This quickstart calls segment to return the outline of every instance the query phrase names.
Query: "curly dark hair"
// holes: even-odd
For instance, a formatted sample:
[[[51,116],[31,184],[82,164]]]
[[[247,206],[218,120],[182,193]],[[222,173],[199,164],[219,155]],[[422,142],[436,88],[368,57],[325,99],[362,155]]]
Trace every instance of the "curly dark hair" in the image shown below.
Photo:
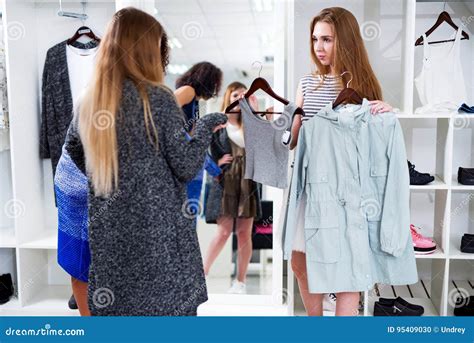
[[[160,45],[162,66],[164,73],[166,70],[167,65],[168,67],[169,61],[169,48],[168,37],[165,31],[163,29],[163,34],[161,38],[161,42]]]
[[[209,62],[201,62],[194,65],[176,81],[176,89],[185,85],[193,87],[197,96],[206,100],[210,99],[218,94],[221,88],[223,74],[221,70],[213,64]]]

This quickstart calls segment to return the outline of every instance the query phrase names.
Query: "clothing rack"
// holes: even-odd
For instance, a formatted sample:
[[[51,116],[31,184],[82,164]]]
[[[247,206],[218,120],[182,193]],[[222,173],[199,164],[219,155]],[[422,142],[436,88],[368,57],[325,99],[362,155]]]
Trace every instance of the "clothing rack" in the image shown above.
[[[81,1],[82,6],[83,10],[83,13],[79,13],[64,11],[62,8],[62,0],[59,0],[59,4],[60,8],[57,14],[58,14],[58,16],[73,18],[80,19],[83,23],[88,19],[88,15],[85,13],[85,9],[87,2],[88,1]]]

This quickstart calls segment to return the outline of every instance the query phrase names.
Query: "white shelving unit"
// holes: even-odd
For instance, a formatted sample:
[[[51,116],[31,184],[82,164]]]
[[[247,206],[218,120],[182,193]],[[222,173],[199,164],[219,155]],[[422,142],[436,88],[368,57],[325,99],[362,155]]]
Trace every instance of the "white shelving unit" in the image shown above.
[[[474,167],[474,114],[438,113],[430,115],[415,114],[415,110],[420,104],[413,80],[421,69],[423,48],[414,46],[415,40],[434,24],[444,5],[444,1],[372,1],[368,0],[350,1],[321,1],[314,3],[308,0],[296,2],[294,17],[295,35],[290,47],[297,64],[289,67],[289,74],[295,89],[299,78],[311,69],[307,44],[307,25],[312,17],[325,7],[339,6],[349,9],[357,18],[362,29],[367,23],[371,23],[375,38],[368,37],[365,42],[373,68],[382,84],[385,100],[399,109],[398,117],[403,129],[408,158],[420,172],[428,172],[435,176],[435,181],[425,186],[410,186],[411,223],[422,228],[422,234],[435,239],[439,247],[433,254],[416,256],[420,281],[417,285],[395,287],[379,285],[380,295],[373,291],[364,292],[365,305],[364,316],[372,316],[374,302],[381,296],[390,298],[401,296],[411,302],[424,305],[426,315],[452,315],[455,298],[459,292],[451,291],[455,279],[470,295],[474,294],[474,255],[459,252],[462,233],[474,233],[474,186],[460,185],[457,180],[457,170],[459,166]],[[468,96],[465,103],[474,104],[474,39],[461,41],[462,61]],[[459,27],[468,32],[471,37],[474,33],[474,24],[465,20],[474,14],[474,3],[466,1],[447,1],[445,8]],[[300,298],[290,270],[288,284],[295,297]],[[454,31],[448,26],[433,33],[435,39],[439,33],[443,38]],[[398,74],[393,76],[393,70],[387,67],[394,60],[399,62],[394,68]],[[301,313],[301,307],[296,299],[295,313]],[[390,60],[384,68],[388,51],[392,52]],[[305,23],[306,27],[298,29],[299,22]]]
[[[41,77],[47,49],[70,37],[81,24],[80,20],[57,16],[59,1],[2,0],[1,4],[3,24],[5,34],[8,92],[10,120],[10,150],[0,152],[0,273],[12,273],[16,295],[7,303],[0,306],[0,315],[79,315],[78,311],[73,311],[68,308],[68,300],[72,293],[69,276],[57,265],[57,214],[54,201],[51,161],[39,159],[39,148]],[[99,2],[90,0],[85,8],[89,17],[86,23],[100,36],[104,30],[107,22],[115,11],[116,6],[115,1],[106,0]],[[62,5],[70,11],[81,12],[82,7],[79,1],[67,1]]]

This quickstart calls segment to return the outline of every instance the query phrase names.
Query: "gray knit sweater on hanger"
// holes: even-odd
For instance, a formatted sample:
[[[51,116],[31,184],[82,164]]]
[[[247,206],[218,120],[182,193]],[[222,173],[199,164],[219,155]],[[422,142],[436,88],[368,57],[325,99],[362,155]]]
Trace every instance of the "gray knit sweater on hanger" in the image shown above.
[[[149,87],[148,91],[151,110],[158,131],[159,151],[148,140],[145,126],[142,101],[133,82],[127,79],[124,83],[121,105],[115,123],[117,133],[119,172],[118,188],[107,198],[95,197],[89,178],[89,240],[91,255],[88,296],[92,315],[135,315],[139,316],[184,315],[195,315],[198,305],[207,300],[207,292],[200,249],[190,207],[186,200],[186,182],[194,178],[201,169],[212,137],[212,128],[227,121],[226,116],[218,113],[207,115],[197,121],[194,137],[190,142],[186,140],[183,129],[184,115],[177,105],[173,94],[163,87]],[[84,153],[77,127],[77,120],[73,120],[66,136],[66,149],[78,167],[86,173]]]
[[[239,102],[241,110],[243,123],[246,154],[246,160],[245,179],[251,179],[264,185],[280,188],[286,188],[288,185],[288,175],[287,177],[289,151],[288,146],[283,145],[282,141],[282,137],[285,131],[291,127],[292,116],[297,107],[292,103],[286,105],[280,117],[273,121],[269,121],[261,118],[254,114],[246,99],[244,98]]]

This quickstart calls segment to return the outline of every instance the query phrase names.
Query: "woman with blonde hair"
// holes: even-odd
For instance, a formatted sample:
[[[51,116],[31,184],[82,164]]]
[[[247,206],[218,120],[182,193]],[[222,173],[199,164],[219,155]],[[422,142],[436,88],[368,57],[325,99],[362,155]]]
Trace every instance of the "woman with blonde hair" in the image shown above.
[[[65,147],[74,162],[88,176],[89,188],[88,210],[89,214],[89,242],[91,254],[88,293],[89,307],[92,315],[196,315],[198,305],[207,300],[207,292],[198,240],[186,207],[186,182],[192,179],[202,166],[213,132],[225,126],[226,118],[223,114],[210,114],[198,120],[192,140],[186,141],[184,129],[184,115],[177,105],[172,92],[163,85],[164,70],[168,61],[168,50],[166,32],[156,19],[142,11],[132,8],[125,8],[114,14],[100,45],[93,80],[80,101],[66,139]]]
[[[304,117],[297,115],[293,123],[291,148],[296,146],[300,127],[326,105],[336,99],[339,93],[350,79],[350,88],[354,88],[361,97],[370,100],[372,114],[391,111],[392,107],[382,101],[382,93],[380,85],[371,67],[357,21],[353,14],[344,8],[333,7],[324,9],[312,19],[310,26],[310,49],[311,59],[316,68],[316,72],[306,75],[300,80],[296,97],[296,105],[302,107],[305,113]],[[292,247],[291,264],[297,280],[304,305],[308,315],[322,315],[323,311],[322,304],[323,294],[310,293],[308,285],[304,232],[304,211],[305,201],[303,197]],[[359,292],[342,292],[337,294],[336,315],[354,315],[358,314]]]
[[[228,113],[229,118],[227,128],[215,133],[210,148],[212,158],[222,170],[222,175],[216,178],[209,176],[206,187],[205,212],[206,222],[218,224],[217,232],[210,244],[205,258],[204,265],[205,274],[208,274],[212,265],[224,246],[227,240],[231,235],[235,224],[238,246],[236,279],[232,281],[231,287],[228,292],[236,294],[246,294],[246,276],[252,253],[252,231],[254,219],[261,217],[261,198],[258,184],[251,180],[244,178],[245,164],[245,146],[241,115],[237,113]],[[234,101],[242,97],[247,90],[246,86],[239,82],[233,82],[227,87],[221,109],[222,113]],[[255,96],[250,96],[249,101],[254,109],[258,108]],[[238,112],[240,108],[236,108],[232,112]]]

